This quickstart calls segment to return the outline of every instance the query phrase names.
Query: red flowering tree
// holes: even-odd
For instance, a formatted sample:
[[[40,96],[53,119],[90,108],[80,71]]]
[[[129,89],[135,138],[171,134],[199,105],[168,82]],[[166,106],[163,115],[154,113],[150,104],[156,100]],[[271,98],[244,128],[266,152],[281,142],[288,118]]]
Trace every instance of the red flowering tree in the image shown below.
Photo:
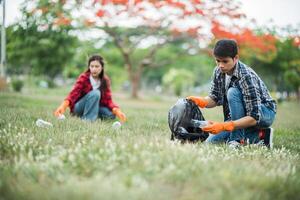
[[[106,35],[100,34],[98,39],[106,38],[111,39],[120,51],[125,63],[125,67],[128,73],[132,88],[132,96],[137,98],[142,72],[147,67],[156,67],[165,65],[167,63],[156,63],[155,56],[160,48],[167,43],[187,39],[191,48],[202,46],[206,46],[212,38],[215,25],[219,23],[222,27],[237,26],[238,22],[245,17],[241,12],[237,1],[229,0],[215,1],[217,0],[167,0],[163,1],[157,0],[74,0],[31,0],[28,8],[35,15],[44,16],[47,20],[51,22],[53,28],[58,28],[61,26],[71,25],[76,28],[82,28],[86,30],[95,29],[100,30]],[[144,49],[142,56],[140,52],[137,57],[137,50]],[[41,26],[46,26],[49,24],[43,25],[41,22]]]
[[[215,39],[225,38],[234,39],[236,40],[240,47],[240,52],[241,57],[245,58],[249,57],[254,56],[262,60],[271,61],[276,55],[276,43],[277,39],[275,36],[268,33],[262,33],[258,34],[248,28],[241,27],[235,26],[231,27],[229,31],[227,26],[226,28],[218,22],[214,22],[211,31],[214,35]]]

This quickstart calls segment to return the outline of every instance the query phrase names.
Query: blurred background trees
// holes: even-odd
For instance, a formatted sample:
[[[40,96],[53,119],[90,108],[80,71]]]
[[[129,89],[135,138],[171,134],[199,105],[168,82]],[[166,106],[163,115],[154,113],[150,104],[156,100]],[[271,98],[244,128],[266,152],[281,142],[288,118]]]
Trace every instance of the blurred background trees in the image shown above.
[[[24,26],[19,24],[8,27],[7,32],[7,36],[8,66],[8,73],[13,73],[17,74],[30,73],[34,75],[46,74],[49,78],[53,78],[62,72],[64,68],[73,58],[78,40],[75,36],[71,36],[65,31],[58,31],[52,30],[42,31],[38,31],[38,27],[34,24],[27,24]]]
[[[91,54],[99,53],[106,59],[107,65],[106,71],[111,77],[115,88],[130,89],[132,97],[138,97],[138,89],[152,89],[158,86],[177,95],[181,95],[183,91],[200,92],[209,81],[215,64],[211,54],[211,48],[217,39],[225,37],[235,39],[239,43],[241,60],[256,70],[263,78],[272,91],[277,92],[297,93],[300,99],[300,56],[299,27],[291,31],[288,27],[283,31],[276,26],[272,31],[262,27],[255,27],[240,10],[240,4],[236,1],[215,1],[211,0],[201,1],[196,0],[184,1],[169,0],[165,1],[119,0],[59,0],[53,1],[37,0],[23,2],[22,9],[22,19],[17,23],[7,28],[7,46],[8,74],[22,74],[45,75],[51,79],[58,76],[66,78],[75,78],[87,67],[86,61]],[[191,88],[200,88],[200,90],[191,90]]]

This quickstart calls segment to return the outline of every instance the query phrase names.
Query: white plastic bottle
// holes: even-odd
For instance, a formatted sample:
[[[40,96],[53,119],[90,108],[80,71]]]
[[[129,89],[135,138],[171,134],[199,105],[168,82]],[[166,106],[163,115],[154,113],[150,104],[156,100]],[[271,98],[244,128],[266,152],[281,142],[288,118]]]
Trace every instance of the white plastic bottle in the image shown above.
[[[113,123],[112,126],[113,129],[116,130],[120,129],[122,125],[119,121],[117,121]]]
[[[66,118],[64,114],[60,114],[57,118],[59,120],[65,120],[65,118]]]
[[[206,121],[204,121],[192,119],[191,122],[192,123],[194,127],[198,127],[202,128],[208,125],[208,122]]]
[[[53,125],[49,122],[42,120],[43,119],[38,119],[36,122],[36,126],[41,127],[53,127]]]

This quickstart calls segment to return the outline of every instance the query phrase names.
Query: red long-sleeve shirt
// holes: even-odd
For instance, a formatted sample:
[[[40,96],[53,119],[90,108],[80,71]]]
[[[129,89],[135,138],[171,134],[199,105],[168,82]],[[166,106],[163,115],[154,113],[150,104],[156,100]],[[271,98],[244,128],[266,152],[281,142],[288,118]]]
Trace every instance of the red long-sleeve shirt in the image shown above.
[[[79,100],[93,89],[89,79],[90,75],[90,71],[86,71],[79,76],[73,88],[65,100],[68,100],[70,103],[70,110],[72,114],[73,112],[75,104],[79,101]],[[101,98],[98,105],[102,106],[107,107],[111,110],[116,107],[118,108],[119,106],[113,102],[112,97],[110,86],[110,79],[105,74],[104,78],[106,82],[107,87],[104,89],[100,89],[101,94]]]

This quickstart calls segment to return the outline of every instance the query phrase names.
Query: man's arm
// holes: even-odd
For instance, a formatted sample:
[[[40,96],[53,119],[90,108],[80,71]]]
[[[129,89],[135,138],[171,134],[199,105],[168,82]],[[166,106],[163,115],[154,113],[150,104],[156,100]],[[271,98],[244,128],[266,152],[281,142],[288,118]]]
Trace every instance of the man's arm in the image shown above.
[[[201,108],[211,108],[216,106],[217,104],[212,98],[208,96],[204,97],[190,96],[189,96],[186,98],[192,101]]]
[[[209,132],[213,134],[217,134],[222,131],[230,131],[230,132],[236,129],[241,129],[249,127],[256,125],[256,121],[253,117],[249,116],[246,116],[244,117],[234,121],[220,122],[207,121],[209,122],[207,126],[203,127],[202,128],[203,131]]]
[[[253,126],[255,126],[257,122],[253,117],[249,116],[245,116],[245,117],[233,121],[234,125],[234,129],[242,129],[247,128]]]
[[[217,106],[217,104],[211,97],[207,96],[203,98],[209,103],[206,105],[206,108],[212,108]]]

